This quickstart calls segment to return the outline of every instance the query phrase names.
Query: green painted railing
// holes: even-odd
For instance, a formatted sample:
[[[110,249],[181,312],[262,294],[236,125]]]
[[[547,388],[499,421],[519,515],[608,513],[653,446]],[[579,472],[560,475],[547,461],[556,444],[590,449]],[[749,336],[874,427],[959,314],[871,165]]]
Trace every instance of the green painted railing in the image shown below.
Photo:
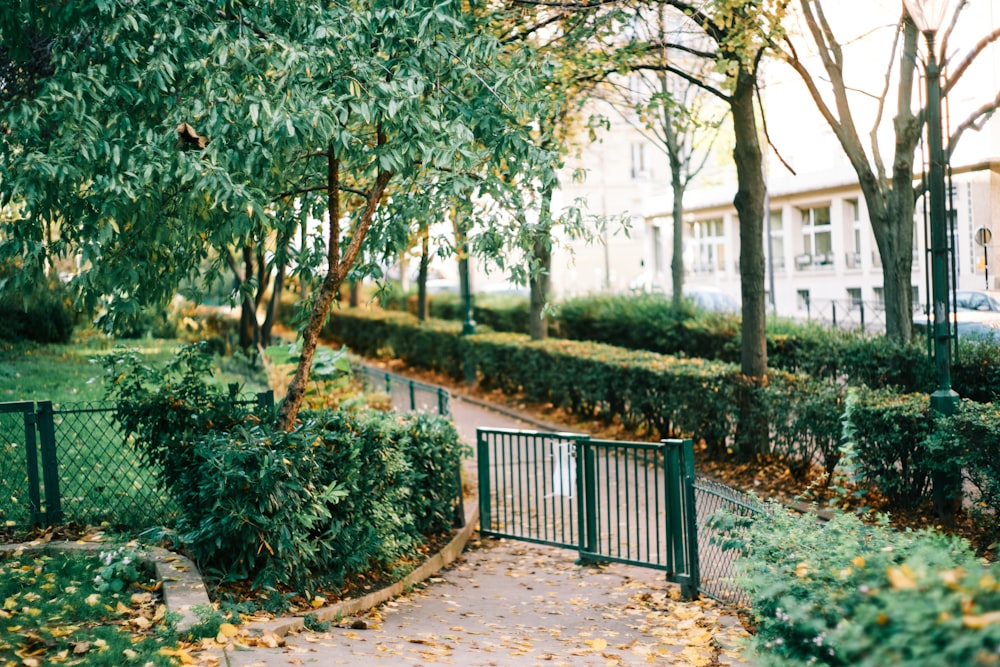
[[[578,550],[580,561],[614,561],[665,570],[668,580],[681,584],[683,594],[690,598],[697,594],[699,573],[693,484],[694,472],[691,440],[667,440],[657,443],[594,440],[582,434],[495,429],[477,429],[477,456],[481,531],[484,535],[517,539]]]

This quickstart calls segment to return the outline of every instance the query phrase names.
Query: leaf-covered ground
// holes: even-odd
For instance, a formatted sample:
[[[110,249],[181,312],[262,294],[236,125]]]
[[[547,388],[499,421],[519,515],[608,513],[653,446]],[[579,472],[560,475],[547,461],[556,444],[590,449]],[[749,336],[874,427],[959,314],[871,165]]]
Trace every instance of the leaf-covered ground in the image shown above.
[[[689,602],[678,599],[676,587],[665,582],[662,573],[623,565],[578,566],[572,552],[517,542],[488,540],[474,545],[457,563],[410,594],[387,603],[361,617],[345,619],[325,631],[298,633],[287,638],[283,647],[243,651],[248,641],[262,647],[277,640],[272,637],[236,637],[226,653],[231,667],[312,664],[334,665],[373,664],[395,667],[430,664],[523,666],[532,665],[603,667],[655,664],[700,667],[740,664],[739,648],[746,633],[736,618],[711,600]]]

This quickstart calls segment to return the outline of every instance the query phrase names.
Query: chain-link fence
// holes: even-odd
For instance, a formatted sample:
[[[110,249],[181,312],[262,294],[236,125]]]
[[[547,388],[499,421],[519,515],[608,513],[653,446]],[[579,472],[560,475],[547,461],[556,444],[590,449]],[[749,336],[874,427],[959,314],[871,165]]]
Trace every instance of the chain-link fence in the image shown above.
[[[711,519],[723,509],[740,518],[752,521],[755,516],[765,511],[759,500],[750,494],[710,479],[698,476],[695,480],[694,487],[697,515],[697,536],[700,574],[699,591],[709,597],[743,607],[749,606],[750,600],[736,582],[736,567],[737,551],[724,548],[722,541],[723,537]]]
[[[142,462],[131,437],[126,437],[115,417],[115,406],[109,402],[69,403],[54,405],[50,402],[0,403],[0,524],[11,527],[75,522],[90,525],[107,525],[112,528],[127,527],[131,530],[172,525],[177,516],[177,509],[166,492],[158,486],[154,471]],[[273,393],[267,392],[247,401],[265,410],[273,403]]]

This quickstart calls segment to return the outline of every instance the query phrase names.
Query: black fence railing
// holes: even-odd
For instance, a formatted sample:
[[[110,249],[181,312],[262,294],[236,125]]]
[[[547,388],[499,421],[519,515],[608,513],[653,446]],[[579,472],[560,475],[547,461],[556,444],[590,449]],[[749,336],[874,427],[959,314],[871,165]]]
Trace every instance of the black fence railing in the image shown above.
[[[871,333],[884,332],[886,327],[886,317],[884,305],[880,302],[848,299],[839,300],[809,299],[804,302],[807,320],[835,328],[850,330],[857,330],[863,333]]]

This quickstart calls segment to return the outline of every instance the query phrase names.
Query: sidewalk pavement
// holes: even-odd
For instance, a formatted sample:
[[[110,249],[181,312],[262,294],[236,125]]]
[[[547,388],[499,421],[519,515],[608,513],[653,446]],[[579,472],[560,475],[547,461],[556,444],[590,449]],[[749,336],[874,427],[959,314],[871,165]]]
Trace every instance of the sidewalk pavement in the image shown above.
[[[739,656],[739,644],[746,634],[735,615],[711,601],[685,602],[678,599],[678,591],[658,571],[619,564],[578,566],[573,551],[507,540],[477,540],[475,535],[466,552],[457,561],[406,594],[358,616],[345,618],[324,632],[290,632],[281,648],[243,647],[236,642],[225,650],[223,662],[231,667],[273,667],[291,665],[364,665],[368,667],[420,667],[431,664],[469,666],[527,667],[531,666],[604,667],[657,664],[702,667],[717,665],[745,666]],[[476,427],[544,429],[541,423],[521,420],[454,396],[451,412],[462,438],[474,445]]]

